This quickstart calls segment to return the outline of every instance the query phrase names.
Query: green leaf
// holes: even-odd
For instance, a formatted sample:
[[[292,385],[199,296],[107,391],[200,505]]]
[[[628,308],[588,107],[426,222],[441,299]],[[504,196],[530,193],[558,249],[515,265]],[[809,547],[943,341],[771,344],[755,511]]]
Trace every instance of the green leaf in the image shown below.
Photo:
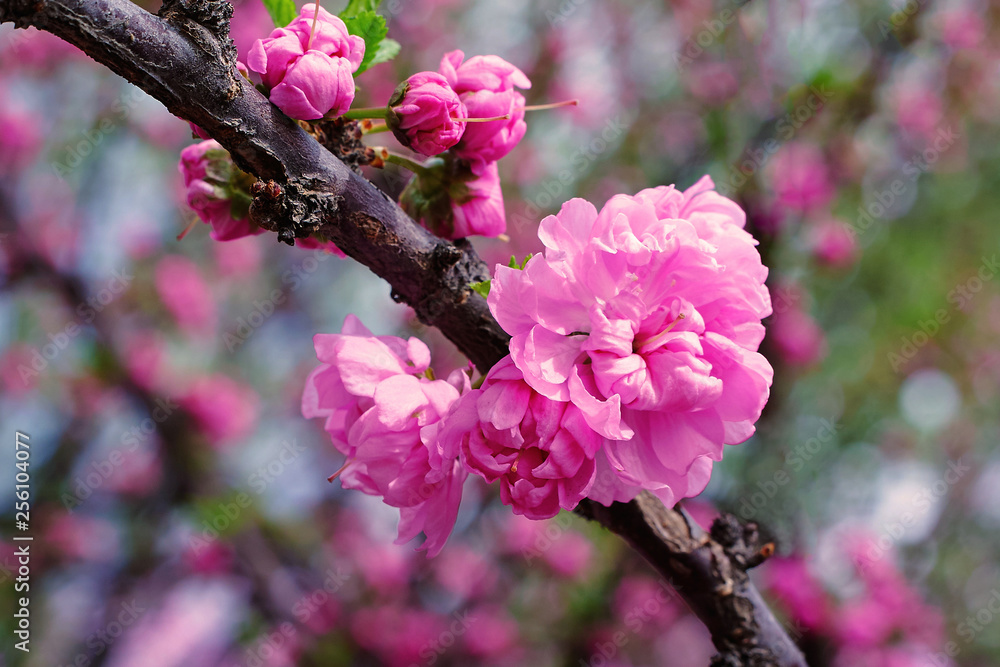
[[[268,11],[276,27],[284,27],[297,17],[298,13],[294,0],[263,0],[264,5]]]
[[[365,55],[359,67],[354,74],[355,77],[362,73],[372,64],[379,51],[381,42],[385,39],[388,31],[384,17],[377,14],[372,10],[367,10],[354,16],[343,18],[350,34],[362,37],[365,43]]]
[[[398,55],[401,49],[400,43],[393,39],[385,38],[380,43],[374,57],[369,65],[370,66],[390,61]]]
[[[475,282],[469,285],[472,290],[479,294],[484,298],[487,298],[489,294],[491,285],[491,280],[485,280],[487,281]]]
[[[349,17],[354,17],[362,13],[369,11],[374,12],[380,4],[382,0],[350,0],[345,8],[339,15],[340,18],[345,20]]]

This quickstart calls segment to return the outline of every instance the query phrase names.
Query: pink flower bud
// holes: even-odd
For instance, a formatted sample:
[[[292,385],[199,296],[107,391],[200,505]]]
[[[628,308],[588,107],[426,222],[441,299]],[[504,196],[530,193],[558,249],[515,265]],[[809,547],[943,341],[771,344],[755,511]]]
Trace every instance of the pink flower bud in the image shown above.
[[[400,142],[417,152],[429,156],[438,155],[458,143],[466,129],[467,111],[456,93],[441,74],[433,72],[420,72],[410,77],[397,88],[388,104],[387,123]]]
[[[186,198],[188,204],[200,219],[212,227],[211,238],[220,241],[229,241],[247,236],[260,234],[264,231],[252,223],[247,215],[233,215],[232,188],[231,178],[246,175],[236,169],[227,151],[214,140],[207,140],[182,149],[178,167],[187,189]]]
[[[355,88],[349,62],[343,58],[334,58],[317,51],[309,51],[288,67],[281,82],[271,90],[270,100],[290,117],[303,120],[316,120],[329,113],[339,116],[349,109],[354,98]]]
[[[474,180],[467,183],[468,193],[467,198],[459,198],[453,201],[453,233],[446,238],[454,239],[477,235],[495,238],[506,230],[506,222],[504,205],[497,164],[493,161],[482,168],[482,173]]]
[[[510,115],[507,119],[488,122],[470,123],[454,151],[456,155],[472,162],[493,162],[503,157],[514,148],[526,132],[524,113],[525,99],[515,88],[527,89],[531,87],[530,81],[524,73],[511,64],[497,56],[475,56],[463,62],[464,52],[457,50],[444,55],[439,70],[466,106],[469,118],[487,118]]]
[[[362,38],[350,35],[343,21],[320,8],[314,31],[313,20],[317,5],[310,4],[303,7],[299,16],[288,27],[275,29],[269,37],[255,42],[246,60],[249,69],[259,73],[265,86],[270,89],[270,100],[290,117],[302,120],[316,120],[330,112],[339,115],[349,109],[354,97],[355,89],[352,75],[359,67],[364,55],[364,42]]]
[[[352,73],[358,69],[365,54],[365,43],[362,37],[349,34],[346,24],[338,17],[319,6],[319,15],[313,32],[313,21],[317,5],[309,3],[303,6],[300,11],[300,16],[291,22],[285,29],[296,34],[299,38],[305,51],[316,50],[331,56],[345,58],[350,62]]]

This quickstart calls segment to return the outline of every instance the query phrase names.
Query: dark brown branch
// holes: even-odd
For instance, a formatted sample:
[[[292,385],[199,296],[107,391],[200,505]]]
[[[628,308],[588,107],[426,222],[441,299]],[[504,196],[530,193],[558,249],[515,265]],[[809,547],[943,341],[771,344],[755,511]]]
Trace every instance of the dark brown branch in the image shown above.
[[[0,22],[14,22],[18,27],[35,26],[63,38],[162,102],[173,114],[196,123],[230,151],[237,165],[259,178],[252,215],[286,241],[318,231],[391,284],[394,297],[413,306],[421,320],[442,330],[484,373],[507,353],[508,338],[492,317],[484,300],[468,288],[469,283],[487,278],[490,272],[467,242],[444,242],[414,223],[391,199],[332,155],[237,74],[227,28],[232,7],[222,0],[167,0],[157,17],[126,0],[1,0]],[[706,538],[696,537],[680,512],[668,509],[651,496],[642,496],[627,504],[616,503],[609,508],[587,501],[578,510],[620,535],[675,584],[679,592],[710,630],[720,652],[717,665],[751,664],[798,667],[806,662],[746,578],[738,551]]]

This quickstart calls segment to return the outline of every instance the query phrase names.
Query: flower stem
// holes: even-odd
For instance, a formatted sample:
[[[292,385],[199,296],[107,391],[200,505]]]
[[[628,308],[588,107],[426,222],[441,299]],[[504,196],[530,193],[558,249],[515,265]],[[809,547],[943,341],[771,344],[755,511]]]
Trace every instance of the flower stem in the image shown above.
[[[525,111],[547,110],[567,106],[576,106],[580,103],[578,99],[571,99],[553,103],[537,105],[526,106]]]
[[[361,123],[361,129],[364,134],[374,134],[388,131],[390,129],[386,123],[377,124],[368,119],[364,119]]]
[[[423,165],[407,157],[391,152],[384,147],[375,147],[376,154],[380,156],[384,162],[388,162],[396,164],[405,168],[419,175],[427,173],[427,168]]]
[[[386,107],[375,107],[371,108],[363,108],[351,109],[344,113],[340,117],[350,120],[373,119],[385,119],[387,111]]]

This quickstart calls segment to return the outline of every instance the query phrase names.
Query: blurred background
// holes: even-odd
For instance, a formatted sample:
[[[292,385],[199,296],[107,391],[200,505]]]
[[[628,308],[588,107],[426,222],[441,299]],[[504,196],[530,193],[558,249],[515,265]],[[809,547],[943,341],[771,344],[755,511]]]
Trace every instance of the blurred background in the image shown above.
[[[158,103],[50,35],[0,26],[0,491],[0,608],[15,609],[14,431],[31,435],[31,654],[13,650],[13,610],[0,618],[5,664],[39,666],[483,665],[704,667],[714,652],[705,629],[618,539],[568,513],[543,523],[516,518],[477,477],[470,479],[455,535],[438,558],[429,560],[411,544],[394,546],[396,510],[326,480],[343,462],[320,427],[299,415],[303,379],[315,365],[312,334],[337,332],[350,312],[376,333],[419,337],[432,345],[438,378],[465,362],[444,339],[390,299],[388,285],[351,260],[278,244],[272,234],[214,243],[200,222],[181,242],[176,237],[195,217],[185,206],[177,160],[191,130]],[[661,184],[691,185],[704,173],[747,210],[767,266],[774,307],[763,349],[776,370],[772,397],[754,438],[728,450],[705,493],[683,505],[705,525],[721,510],[759,522],[780,554],[752,574],[814,665],[889,667],[1000,665],[1000,289],[1000,127],[1000,5],[977,0],[886,2],[697,2],[385,0],[390,36],[403,43],[402,56],[361,76],[357,105],[384,105],[396,84],[414,71],[436,69],[442,53],[497,54],[522,68],[532,80],[529,105],[578,97],[579,107],[530,113],[526,140],[500,163],[511,241],[474,240],[489,263],[540,250],[536,224],[572,196],[601,204],[611,195]],[[259,0],[237,2],[232,31],[241,55],[273,26]],[[367,175],[392,193],[401,188],[401,173],[371,171]]]

